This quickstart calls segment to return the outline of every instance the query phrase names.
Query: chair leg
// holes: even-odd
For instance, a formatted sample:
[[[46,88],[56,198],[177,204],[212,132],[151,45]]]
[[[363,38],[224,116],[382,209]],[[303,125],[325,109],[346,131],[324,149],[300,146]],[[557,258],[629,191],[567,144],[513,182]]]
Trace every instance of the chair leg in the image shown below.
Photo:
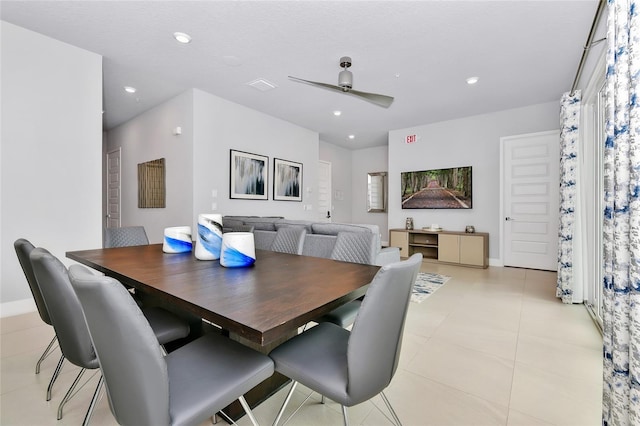
[[[238,398],[244,410],[254,426],[259,426],[257,421],[250,407],[246,401],[243,395],[242,395]]]
[[[41,356],[36,365],[35,375],[40,373],[40,368],[41,364],[48,356],[51,352],[54,344],[57,340],[57,336],[54,335],[53,339],[51,341]]]
[[[384,392],[381,392],[381,396],[384,402],[391,414],[397,426],[402,426],[402,424],[395,411],[392,407]]]
[[[57,379],[65,359],[64,355],[63,354],[60,358],[49,384],[47,389],[46,400],[49,401],[51,400],[51,394],[53,385],[56,380]]]
[[[274,421],[273,426],[277,426],[277,425],[281,418],[288,403],[290,399],[293,394],[293,392],[298,383],[297,381],[293,381],[293,383],[282,405],[280,410],[277,415],[276,419]]]
[[[66,403],[70,400],[76,387],[86,370],[85,368],[82,368],[76,377],[74,381],[65,395],[61,401],[58,408],[57,416],[57,420],[60,420],[62,418],[63,408]]]
[[[104,382],[104,377],[105,376],[101,375],[99,380],[95,391],[86,414],[83,422],[83,426],[88,426],[90,422],[94,409],[97,404],[99,400],[99,396],[103,386]]]
[[[343,418],[344,422],[344,426],[349,426],[348,416],[347,412],[347,408],[343,405],[341,406],[342,408]]]

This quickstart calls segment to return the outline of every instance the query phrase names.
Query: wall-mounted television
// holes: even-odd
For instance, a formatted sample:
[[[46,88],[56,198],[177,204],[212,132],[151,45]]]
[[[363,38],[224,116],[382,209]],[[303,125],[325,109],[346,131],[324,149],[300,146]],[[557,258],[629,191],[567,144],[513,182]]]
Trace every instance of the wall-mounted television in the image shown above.
[[[405,172],[401,172],[401,185],[402,209],[472,209],[472,166],[462,167]]]

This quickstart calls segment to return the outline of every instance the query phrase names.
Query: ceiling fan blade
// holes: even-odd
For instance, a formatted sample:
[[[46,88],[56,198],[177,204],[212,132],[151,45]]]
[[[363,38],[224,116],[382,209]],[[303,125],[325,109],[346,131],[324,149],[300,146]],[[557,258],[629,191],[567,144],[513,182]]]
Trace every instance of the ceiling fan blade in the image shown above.
[[[387,108],[393,103],[394,97],[372,93],[365,92],[354,90],[349,90],[347,93],[360,97],[370,102],[382,107]]]
[[[351,89],[346,89],[339,86],[329,84],[325,83],[312,81],[291,76],[287,76],[292,80],[313,85],[332,90],[354,95],[379,106],[387,108],[393,103],[394,99],[393,97],[384,95],[359,91]]]
[[[306,80],[299,78],[291,76],[287,76],[292,80],[300,82],[318,86],[332,90],[343,92],[345,91],[342,87],[325,83]]]

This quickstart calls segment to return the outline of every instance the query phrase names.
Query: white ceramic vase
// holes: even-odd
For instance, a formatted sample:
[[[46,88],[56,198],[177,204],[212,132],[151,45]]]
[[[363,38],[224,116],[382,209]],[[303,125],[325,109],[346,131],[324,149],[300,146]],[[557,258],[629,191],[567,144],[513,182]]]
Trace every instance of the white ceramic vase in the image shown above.
[[[252,232],[227,232],[223,236],[221,251],[220,264],[225,267],[232,268],[252,266],[256,261],[254,235]]]
[[[164,229],[163,252],[168,253],[177,253],[192,252],[192,235],[190,226],[178,226],[176,227],[169,227]]]
[[[195,255],[198,260],[216,260],[220,258],[220,254],[223,234],[222,218],[222,214],[200,214],[198,217],[198,236],[196,240]]]

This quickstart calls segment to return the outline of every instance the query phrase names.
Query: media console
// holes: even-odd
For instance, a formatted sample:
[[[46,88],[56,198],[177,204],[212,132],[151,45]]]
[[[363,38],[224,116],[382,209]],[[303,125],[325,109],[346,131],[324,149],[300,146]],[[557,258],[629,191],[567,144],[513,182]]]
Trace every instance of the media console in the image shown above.
[[[489,234],[480,232],[472,233],[445,231],[391,229],[389,238],[390,246],[400,248],[400,257],[407,258],[416,253],[423,253],[423,261],[427,261],[483,268],[487,268],[489,264],[488,258],[489,254]]]

